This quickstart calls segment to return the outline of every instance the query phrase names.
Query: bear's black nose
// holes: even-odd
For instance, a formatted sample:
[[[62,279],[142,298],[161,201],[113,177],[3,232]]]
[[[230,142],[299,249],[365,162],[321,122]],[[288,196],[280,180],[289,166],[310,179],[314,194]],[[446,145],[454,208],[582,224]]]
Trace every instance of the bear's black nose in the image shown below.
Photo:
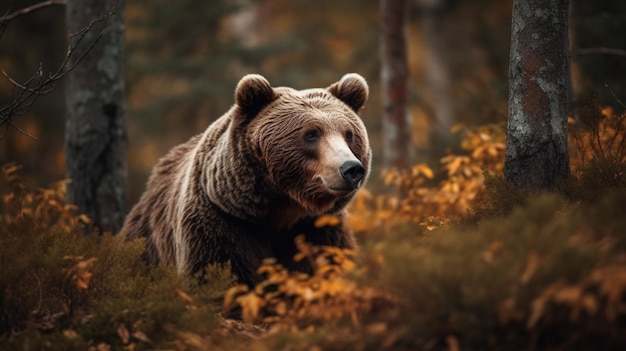
[[[351,188],[357,188],[360,182],[363,178],[365,174],[365,170],[363,166],[360,162],[356,161],[346,161],[339,169],[340,173],[342,177],[347,183]]]

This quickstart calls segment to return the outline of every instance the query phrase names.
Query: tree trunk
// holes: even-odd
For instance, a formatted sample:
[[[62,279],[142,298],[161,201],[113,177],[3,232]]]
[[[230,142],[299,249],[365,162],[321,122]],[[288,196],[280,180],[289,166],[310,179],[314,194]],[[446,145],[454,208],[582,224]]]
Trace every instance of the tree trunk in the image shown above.
[[[420,9],[421,30],[424,44],[424,51],[423,51],[428,88],[432,95],[431,109],[434,114],[433,122],[434,127],[433,134],[437,140],[439,140],[449,146],[448,142],[451,136],[451,128],[454,122],[453,109],[454,104],[450,94],[450,79],[446,65],[444,45],[446,40],[441,29],[448,4],[447,0],[420,0],[416,2]]]
[[[411,141],[411,120],[407,104],[408,67],[407,62],[406,29],[407,0],[381,0],[381,48],[380,52],[381,62],[381,76],[382,104],[383,108],[382,123],[383,165],[388,168],[393,167],[403,168],[408,167],[412,148]]]
[[[570,175],[567,142],[567,115],[569,80],[570,72],[568,50],[568,0],[514,0],[513,8],[509,76],[509,109],[505,164],[505,178],[519,188],[528,190],[551,189]]]
[[[117,232],[121,228],[125,213],[125,199],[126,163],[125,159],[126,139],[125,114],[124,47],[123,35],[124,31],[123,16],[124,2],[119,0],[67,0],[66,21],[71,41],[77,39],[70,33],[76,33],[98,18],[104,16],[115,7],[115,13],[108,19],[106,24],[102,21],[95,24],[83,39],[72,58],[80,58],[102,31],[103,35],[87,55],[68,75],[66,99],[68,113],[66,126],[65,147],[67,162],[67,177],[71,179],[67,193],[68,202],[77,205],[80,212],[88,215],[96,227],[103,231]]]

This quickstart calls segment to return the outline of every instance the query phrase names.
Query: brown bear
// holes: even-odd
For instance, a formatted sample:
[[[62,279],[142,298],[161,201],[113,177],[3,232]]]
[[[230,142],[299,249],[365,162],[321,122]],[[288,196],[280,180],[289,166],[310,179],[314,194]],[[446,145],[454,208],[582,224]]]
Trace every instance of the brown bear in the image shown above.
[[[254,74],[244,76],[237,85],[234,96],[235,103],[230,110],[210,125],[207,130],[173,149],[155,165],[144,194],[127,216],[122,232],[126,239],[146,237],[144,257],[151,264],[175,264],[179,273],[194,273],[202,270],[207,264],[230,262],[233,272],[243,284],[254,285],[260,280],[257,270],[264,258],[275,257],[286,269],[312,272],[309,262],[293,262],[295,251],[294,238],[302,233],[311,244],[352,248],[355,241],[343,222],[346,206],[365,182],[370,172],[371,151],[365,126],[357,114],[368,98],[369,88],[364,78],[352,72],[325,89],[296,90],[286,87],[272,87],[264,77]],[[333,214],[342,220],[338,226],[315,227],[314,220],[325,214]]]

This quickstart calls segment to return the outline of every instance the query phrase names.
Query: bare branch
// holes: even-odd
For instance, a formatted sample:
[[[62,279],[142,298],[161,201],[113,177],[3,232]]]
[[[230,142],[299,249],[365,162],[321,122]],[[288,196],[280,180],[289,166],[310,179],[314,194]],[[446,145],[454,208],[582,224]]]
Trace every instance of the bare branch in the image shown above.
[[[65,5],[67,1],[63,0],[48,0],[27,7],[16,11],[12,13],[8,13],[1,17],[0,18],[0,26],[5,25],[10,21],[21,15],[24,15],[46,7],[58,5]]]
[[[622,107],[626,109],[626,105],[618,98],[614,92],[609,86],[609,85],[605,83],[605,86],[609,91],[614,98]]]
[[[10,127],[14,128],[21,133],[35,139],[35,138],[16,126],[13,122],[14,117],[26,114],[26,112],[40,96],[50,93],[54,88],[56,83],[79,64],[92,50],[101,38],[110,18],[118,11],[114,8],[106,14],[93,20],[87,25],[75,33],[69,33],[68,36],[74,39],[68,46],[67,52],[63,60],[56,71],[44,78],[43,69],[41,63],[39,68],[32,77],[28,79],[23,83],[19,83],[3,70],[1,70],[3,75],[14,87],[10,97],[5,105],[0,107],[0,128],[6,128]],[[93,26],[102,22],[104,23],[104,27],[96,37],[89,45],[80,56],[76,57],[75,52],[85,37],[88,32],[92,30]],[[65,1],[51,0],[39,4],[58,4]],[[5,134],[0,133],[0,139]],[[71,63],[69,59],[73,59]]]
[[[107,14],[97,19],[91,21],[88,25],[84,27],[76,33],[70,34],[70,38],[77,36],[79,36],[74,45],[69,48],[65,59],[61,68],[69,61],[69,58],[73,51],[80,43],[85,36],[92,28],[96,23],[102,22],[106,22],[105,28],[108,24],[108,21],[118,10],[114,7]],[[82,61],[93,48],[104,34],[104,28],[92,42],[83,55],[78,58],[70,67],[65,70],[63,74],[65,74],[70,71],[78,64]]]
[[[9,121],[8,125],[14,128],[24,135],[25,135],[30,138],[34,140],[37,140],[36,137],[35,137],[24,130],[20,128],[14,124],[10,122]]]
[[[29,88],[27,85],[32,81],[34,77],[32,77],[23,84],[21,84],[17,82],[12,78],[2,69],[0,69],[0,70],[7,80],[13,84],[16,87],[25,91],[32,92],[30,93],[36,94],[40,93],[38,90]]]
[[[581,56],[590,55],[610,55],[626,57],[626,50],[618,49],[614,48],[600,47],[594,48],[586,48],[574,50],[572,53],[572,58],[575,59]]]

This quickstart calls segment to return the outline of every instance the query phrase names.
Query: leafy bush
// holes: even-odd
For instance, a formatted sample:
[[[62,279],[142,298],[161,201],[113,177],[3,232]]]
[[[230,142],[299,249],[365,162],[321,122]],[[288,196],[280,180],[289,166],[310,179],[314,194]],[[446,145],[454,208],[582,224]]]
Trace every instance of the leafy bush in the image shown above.
[[[0,168],[0,227],[2,231],[0,237],[0,347],[10,350],[25,349],[85,350],[90,347],[99,350],[109,348],[145,349],[180,339],[180,333],[215,329],[219,324],[220,300],[224,290],[233,283],[229,268],[208,267],[204,277],[209,284],[199,285],[198,279],[179,276],[172,267],[146,267],[140,258],[144,242],[124,242],[118,237],[85,232],[84,224],[89,220],[84,216],[72,216],[73,207],[64,203],[65,181],[43,189],[30,187],[17,174],[18,166],[6,165]]]
[[[496,348],[505,349],[546,348],[565,345],[570,349],[590,347],[596,336],[613,345],[626,345],[626,338],[605,327],[609,326],[624,331],[619,321],[625,317],[626,310],[621,309],[625,302],[626,286],[621,276],[626,272],[626,263],[623,258],[626,223],[616,211],[626,200],[626,191],[621,191],[594,205],[569,203],[554,194],[531,199],[524,207],[517,207],[507,217],[486,220],[469,229],[452,228],[435,230],[425,238],[414,237],[413,241],[388,239],[382,253],[386,261],[377,278],[378,286],[395,291],[402,302],[400,319],[406,323],[405,341],[421,347],[430,344],[444,345],[448,336],[452,335],[465,347],[472,349]],[[597,219],[600,213],[604,213],[602,222]]]
[[[234,284],[227,267],[208,267],[203,279],[178,276],[171,267],[146,267],[140,259],[143,242],[126,243],[112,235],[85,234],[86,216],[72,216],[74,208],[64,202],[64,181],[43,189],[31,187],[16,175],[17,166],[7,164],[0,169],[0,349],[89,350],[127,349],[222,350],[477,350],[626,349],[626,154],[624,143],[625,117],[603,109],[592,122],[581,119],[571,130],[573,177],[553,194],[527,194],[514,189],[500,174],[503,164],[504,130],[496,125],[464,131],[463,154],[444,157],[438,172],[423,164],[404,171],[390,169],[382,178],[397,190],[393,195],[376,195],[363,190],[351,205],[351,221],[361,245],[358,251],[312,246],[299,239],[297,259],[311,260],[316,270],[311,276],[290,272],[268,259],[259,270],[267,279],[252,289]],[[316,225],[336,225],[336,218],[325,216]],[[240,315],[239,321],[223,317]]]
[[[473,129],[469,129],[458,126],[454,130],[464,135],[460,148],[466,152],[460,155],[447,155],[441,159],[441,169],[436,173],[427,164],[418,164],[406,170],[391,169],[383,171],[381,175],[385,184],[393,186],[395,190],[393,194],[382,194],[374,195],[365,189],[360,191],[350,207],[350,223],[356,232],[367,232],[370,237],[374,233],[386,233],[395,225],[406,223],[417,223],[429,230],[442,226],[452,220],[464,217],[476,204],[477,199],[485,192],[485,178],[491,179],[502,171],[504,162],[505,133],[502,127],[497,125],[490,125]]]
[[[296,272],[289,272],[273,259],[268,260],[259,268],[259,272],[265,276],[265,280],[250,291],[246,285],[239,285],[230,289],[225,296],[224,306],[227,311],[235,306],[241,308],[243,320],[249,323],[262,323],[270,327],[275,331],[280,330],[298,331],[303,330],[312,330],[329,322],[348,318],[354,320],[361,314],[371,313],[375,310],[379,311],[391,306],[393,298],[379,291],[368,288],[358,288],[354,281],[347,278],[346,274],[355,270],[352,250],[327,246],[315,247],[305,242],[302,236],[295,239],[299,251],[295,260],[310,260],[315,270],[312,276]]]

